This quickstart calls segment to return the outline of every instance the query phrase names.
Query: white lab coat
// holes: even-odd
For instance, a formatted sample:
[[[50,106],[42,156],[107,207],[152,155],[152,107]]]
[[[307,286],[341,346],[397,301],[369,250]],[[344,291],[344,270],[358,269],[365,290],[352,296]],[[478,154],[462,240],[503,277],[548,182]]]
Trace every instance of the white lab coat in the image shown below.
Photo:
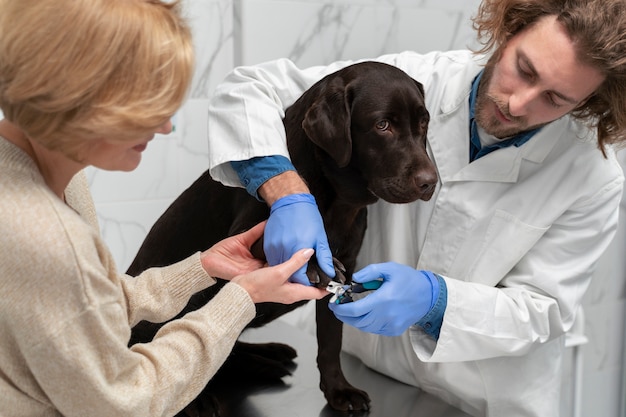
[[[475,416],[558,416],[565,333],[571,328],[597,261],[615,234],[623,181],[622,171],[611,150],[606,160],[596,146],[595,135],[567,116],[548,125],[523,146],[500,149],[469,164],[469,116],[468,99],[472,80],[481,68],[477,58],[465,51],[423,54],[406,52],[377,59],[397,66],[425,85],[426,104],[431,116],[428,137],[430,153],[441,176],[433,199],[397,206],[382,201],[370,207],[366,237],[359,258],[359,266],[391,260],[436,272],[445,278],[449,297],[439,340],[435,342],[415,326],[398,338],[372,335],[344,326],[344,348],[378,371],[436,395]],[[287,155],[281,120],[285,109],[312,83],[349,62],[300,70],[287,59],[235,70],[218,89],[209,109],[210,165],[212,176],[230,185],[239,184],[227,161],[276,154]]]

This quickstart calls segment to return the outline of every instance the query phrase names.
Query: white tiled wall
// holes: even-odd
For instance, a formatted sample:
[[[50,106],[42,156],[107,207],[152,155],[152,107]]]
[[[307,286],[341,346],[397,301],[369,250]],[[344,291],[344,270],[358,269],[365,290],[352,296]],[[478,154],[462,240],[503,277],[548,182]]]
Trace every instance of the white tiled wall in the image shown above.
[[[456,49],[476,45],[469,18],[477,7],[477,0],[186,0],[185,5],[194,32],[197,57],[197,67],[189,99],[175,118],[175,132],[155,139],[150,145],[139,168],[131,173],[113,173],[90,169],[88,174],[98,210],[102,231],[121,269],[126,269],[151,225],[176,196],[207,168],[206,108],[208,99],[216,85],[234,65],[255,63],[279,57],[289,57],[302,66],[322,64],[339,59],[365,58],[410,49],[420,51]],[[622,225],[618,237],[602,261],[596,278],[585,299],[586,332],[591,342],[584,347],[583,417],[617,417],[621,395],[620,387],[622,362],[624,355],[624,319],[626,315],[626,226]],[[568,402],[564,401],[564,417],[570,416]]]
[[[254,63],[284,56],[289,57],[303,66],[317,65],[341,59],[355,59],[411,49],[421,51],[437,49],[447,49],[458,44],[456,37],[460,13],[415,5],[399,6],[389,2],[352,1],[348,2],[306,2],[263,0],[242,0],[238,3],[241,22],[237,40],[242,63]]]

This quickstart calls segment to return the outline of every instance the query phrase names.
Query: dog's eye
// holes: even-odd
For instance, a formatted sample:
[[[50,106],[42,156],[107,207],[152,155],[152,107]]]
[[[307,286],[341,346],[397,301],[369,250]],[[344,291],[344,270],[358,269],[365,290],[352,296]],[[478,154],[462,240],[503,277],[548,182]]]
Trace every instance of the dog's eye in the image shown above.
[[[390,125],[390,124],[389,120],[385,119],[383,119],[379,121],[375,124],[376,129],[382,130],[384,131],[389,129]]]

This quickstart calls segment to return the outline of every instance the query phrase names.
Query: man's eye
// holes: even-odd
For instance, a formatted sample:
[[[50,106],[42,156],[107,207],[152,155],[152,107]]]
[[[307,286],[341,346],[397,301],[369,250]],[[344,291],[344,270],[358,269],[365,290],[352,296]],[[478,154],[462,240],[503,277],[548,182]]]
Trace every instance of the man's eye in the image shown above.
[[[556,101],[556,100],[554,96],[550,94],[546,94],[547,100],[550,105],[555,108],[560,108],[562,105]]]
[[[528,80],[532,80],[534,77],[534,73],[528,69],[528,68],[521,64],[520,63],[517,67],[518,72],[521,77]]]
[[[388,120],[384,119],[383,119],[379,121],[375,124],[376,129],[383,130],[383,131],[388,130],[390,126],[390,122]]]
[[[523,79],[532,79],[532,74],[528,72],[523,70],[520,67],[519,72]]]

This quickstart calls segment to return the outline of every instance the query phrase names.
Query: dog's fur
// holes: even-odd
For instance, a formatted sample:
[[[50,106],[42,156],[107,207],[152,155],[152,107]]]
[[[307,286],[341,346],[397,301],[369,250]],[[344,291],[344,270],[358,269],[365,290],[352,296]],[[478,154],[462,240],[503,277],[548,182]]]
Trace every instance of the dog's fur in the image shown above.
[[[437,180],[436,170],[427,155],[425,146],[429,116],[425,106],[422,86],[399,69],[382,63],[364,62],[349,66],[326,77],[310,88],[286,113],[284,121],[291,160],[317,200],[333,255],[346,267],[345,279],[350,280],[366,228],[366,206],[381,198],[391,203],[404,203],[431,197]],[[150,231],[128,273],[134,275],[152,266],[164,266],[180,260],[199,250],[204,250],[226,237],[241,232],[267,218],[269,211],[266,205],[249,196],[243,189],[226,187],[214,181],[205,173],[171,205]],[[369,398],[366,393],[351,386],[344,377],[340,367],[341,324],[327,307],[328,299],[317,302],[318,367],[321,377],[320,386],[330,406],[339,410],[365,410],[369,408]],[[295,357],[295,352],[287,346],[278,344],[254,345],[238,342],[219,375],[230,373],[230,379],[238,378],[233,372],[264,373],[280,378],[289,372],[284,365]],[[260,326],[303,304],[285,305],[266,303],[257,305],[257,316],[249,326]],[[225,284],[219,279],[217,284],[195,295],[181,315],[202,306]],[[150,340],[161,325],[142,322],[133,331],[132,343]],[[306,273],[315,285],[324,288],[330,280],[319,268],[313,258]]]

